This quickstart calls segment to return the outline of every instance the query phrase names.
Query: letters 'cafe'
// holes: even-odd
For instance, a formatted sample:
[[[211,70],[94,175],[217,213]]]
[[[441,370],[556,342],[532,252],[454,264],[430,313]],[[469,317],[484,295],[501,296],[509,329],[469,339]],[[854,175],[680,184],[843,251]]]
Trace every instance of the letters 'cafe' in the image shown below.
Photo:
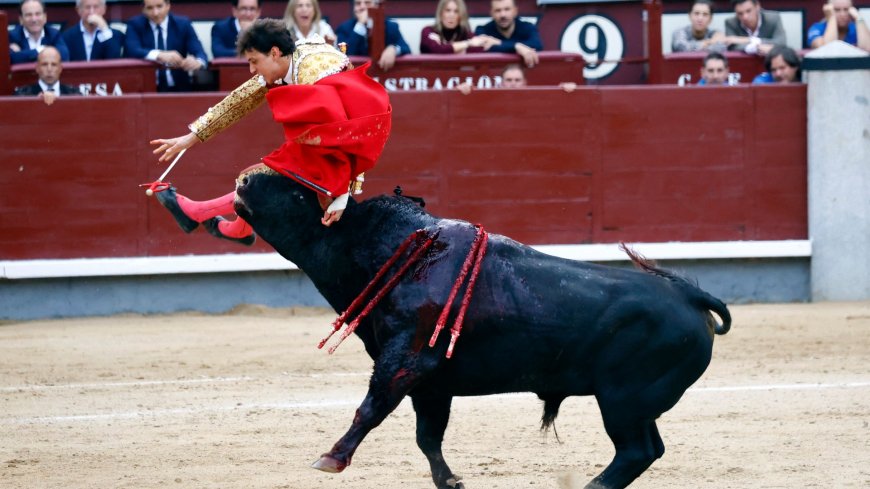
[[[544,47],[539,65],[527,73],[529,85],[556,85],[565,81],[582,85],[676,84],[681,76],[690,75],[695,82],[704,53],[670,53],[671,32],[688,24],[689,2],[652,0],[628,1],[517,0],[520,19],[537,24]],[[373,66],[371,72],[389,91],[435,90],[450,89],[466,81],[479,90],[499,86],[502,67],[518,60],[517,56],[501,54],[419,55],[420,31],[433,23],[436,1],[391,0],[372,10],[374,22],[369,55],[376,58],[383,47],[383,20],[385,16],[396,21],[413,53],[398,58],[395,66],[385,73]],[[69,62],[64,64],[63,83],[79,86],[84,94],[105,95],[154,91],[156,86],[153,65],[142,60],[122,59],[90,62]],[[822,15],[820,1],[796,0],[764,0],[763,8],[780,12],[789,46],[799,51],[806,49],[806,32]],[[229,15],[229,2],[176,0],[171,5],[172,13],[190,18],[207,54],[211,57],[211,24]],[[229,91],[250,76],[245,61],[233,58],[211,58],[208,71],[197,74],[194,87],[198,91]],[[15,86],[36,83],[35,65],[28,63],[10,66],[8,45],[0,42],[0,71],[9,70],[0,74],[0,95],[10,95]],[[747,82],[764,71],[763,58],[736,52],[728,52],[731,73],[739,73],[741,82]],[[79,21],[74,2],[46,0],[48,24],[64,30]],[[108,0],[106,18],[112,27],[124,31],[124,21],[141,12],[141,2]],[[334,27],[353,16],[350,0],[321,0],[320,5],[324,18]],[[472,29],[489,21],[489,0],[467,0]],[[19,23],[19,1],[0,0],[0,23],[11,29]],[[728,1],[715,1],[711,27],[724,32],[725,19],[734,15]],[[287,2],[267,0],[261,4],[262,16],[281,18]],[[364,62],[365,58],[354,58],[355,65]]]

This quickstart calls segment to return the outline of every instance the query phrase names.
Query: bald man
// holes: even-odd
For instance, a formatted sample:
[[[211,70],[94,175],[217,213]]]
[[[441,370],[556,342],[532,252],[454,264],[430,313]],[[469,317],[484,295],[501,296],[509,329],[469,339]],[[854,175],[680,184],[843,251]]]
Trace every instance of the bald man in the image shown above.
[[[13,94],[19,96],[39,96],[47,105],[51,105],[60,95],[75,95],[79,94],[79,90],[75,86],[61,84],[59,80],[62,72],[62,64],[60,52],[54,47],[47,46],[38,54],[36,66],[36,72],[38,76],[38,81],[37,83],[16,88]]]

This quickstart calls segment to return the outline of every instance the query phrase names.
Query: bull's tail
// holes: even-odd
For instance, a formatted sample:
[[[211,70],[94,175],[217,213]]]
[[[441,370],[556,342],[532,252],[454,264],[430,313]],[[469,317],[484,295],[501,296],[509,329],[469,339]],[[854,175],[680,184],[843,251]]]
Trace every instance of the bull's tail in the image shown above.
[[[541,420],[541,431],[546,432],[552,425],[556,440],[560,442],[554,423],[559,411],[561,403],[567,398],[563,395],[548,395],[546,396],[539,394],[539,398],[544,401],[544,411]]]
[[[658,268],[652,260],[647,259],[629,247],[624,243],[620,243],[620,249],[625,252],[636,266],[648,273],[659,276],[682,286],[687,292],[692,303],[697,306],[714,313],[720,317],[721,323],[716,322],[714,318],[708,312],[708,324],[717,335],[726,334],[731,328],[731,317],[727,306],[720,300],[701,289],[695,284],[680,276],[668,271]]]

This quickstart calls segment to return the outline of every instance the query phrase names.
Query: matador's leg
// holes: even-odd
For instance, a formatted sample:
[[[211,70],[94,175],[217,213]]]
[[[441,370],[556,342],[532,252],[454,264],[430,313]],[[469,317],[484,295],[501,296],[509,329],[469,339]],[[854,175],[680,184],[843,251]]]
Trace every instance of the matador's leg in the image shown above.
[[[247,245],[253,244],[255,240],[251,226],[246,222],[238,217],[233,221],[228,221],[219,216],[229,214],[234,214],[233,202],[235,197],[235,191],[220,197],[205,201],[195,201],[187,198],[177,193],[175,188],[171,188],[157,194],[158,201],[169,211],[183,231],[190,233],[197,227],[199,223],[203,223],[208,232],[216,237],[238,242]]]

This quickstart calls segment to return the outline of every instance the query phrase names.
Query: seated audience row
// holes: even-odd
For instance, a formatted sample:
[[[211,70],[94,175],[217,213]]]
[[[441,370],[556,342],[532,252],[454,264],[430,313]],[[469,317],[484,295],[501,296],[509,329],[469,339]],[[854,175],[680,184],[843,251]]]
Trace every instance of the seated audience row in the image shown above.
[[[801,83],[800,57],[794,50],[786,46],[774,46],[765,58],[765,72],[757,76],[752,80],[752,84],[795,83]],[[721,52],[709,52],[701,64],[699,85],[710,86],[721,85],[736,85],[739,81],[739,73],[730,73],[728,60]]]
[[[207,56],[188,18],[171,14],[170,0],[143,0],[143,13],[127,21],[126,33],[110,28],[105,18],[106,7],[105,0],[76,0],[80,21],[62,34],[46,24],[47,20],[43,0],[23,0],[21,7],[21,24],[9,33],[12,63],[35,62],[39,52],[46,46],[56,47],[63,61],[85,61],[118,58],[122,56],[152,61],[158,65],[158,91],[181,91],[191,89],[190,72],[207,67]],[[470,31],[466,6],[463,0],[442,0],[438,3],[435,25],[424,29],[420,50],[425,53],[459,53],[488,51],[519,54],[530,68],[538,63],[537,52],[543,48],[535,25],[518,19],[516,0],[491,0],[492,21],[478,28],[473,36]],[[315,35],[323,37],[328,43],[343,43],[349,56],[368,56],[369,40],[372,25],[367,9],[378,6],[379,0],[354,0],[354,17],[339,25],[335,32],[323,19],[317,0],[289,0],[283,19],[296,41],[311,39]],[[215,22],[212,28],[212,52],[215,57],[236,57],[235,45],[238,34],[260,16],[259,0],[233,0],[231,17]],[[385,20],[385,49],[376,63],[383,71],[392,68],[397,58],[411,52],[395,21]]]
[[[731,5],[735,15],[725,20],[725,34],[710,27],[713,14],[713,0],[694,0],[689,12],[690,24],[672,33],[672,52],[707,51],[721,52],[726,49],[765,56],[776,46],[785,46],[786,36],[779,13],[761,8],[759,0],[731,0]],[[838,39],[866,50],[870,52],[870,32],[851,0],[828,0],[823,9],[824,19],[812,25],[807,34],[807,42],[810,48],[817,48],[824,44]]]

